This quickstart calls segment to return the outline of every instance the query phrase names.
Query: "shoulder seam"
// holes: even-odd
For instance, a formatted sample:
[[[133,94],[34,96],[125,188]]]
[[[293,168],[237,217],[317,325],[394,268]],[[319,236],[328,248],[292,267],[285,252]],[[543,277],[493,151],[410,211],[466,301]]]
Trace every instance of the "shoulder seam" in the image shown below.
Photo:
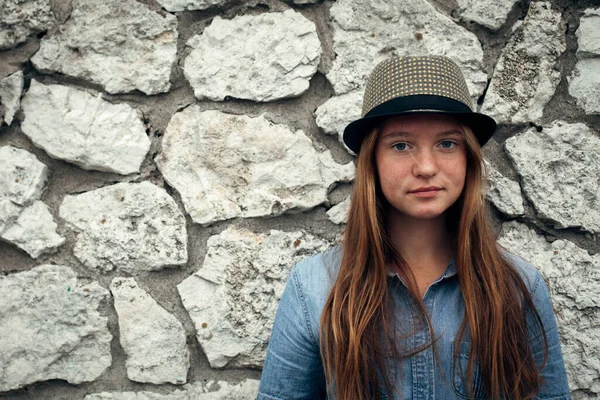
[[[310,338],[315,346],[315,347],[319,348],[318,342],[314,336],[311,328],[310,317],[306,303],[304,292],[302,290],[301,285],[298,278],[296,269],[294,269],[292,273],[293,284],[301,304],[304,317],[305,327],[307,330]]]

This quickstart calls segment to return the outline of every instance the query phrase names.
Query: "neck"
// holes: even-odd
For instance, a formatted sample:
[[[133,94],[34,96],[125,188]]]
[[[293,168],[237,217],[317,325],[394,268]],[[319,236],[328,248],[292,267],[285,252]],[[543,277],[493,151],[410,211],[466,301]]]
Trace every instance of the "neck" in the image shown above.
[[[452,241],[448,229],[445,214],[436,218],[424,219],[414,219],[398,213],[396,210],[389,210],[387,218],[387,231],[393,245],[396,250],[411,267],[421,265],[441,264],[445,266],[450,260],[453,254],[453,250]]]

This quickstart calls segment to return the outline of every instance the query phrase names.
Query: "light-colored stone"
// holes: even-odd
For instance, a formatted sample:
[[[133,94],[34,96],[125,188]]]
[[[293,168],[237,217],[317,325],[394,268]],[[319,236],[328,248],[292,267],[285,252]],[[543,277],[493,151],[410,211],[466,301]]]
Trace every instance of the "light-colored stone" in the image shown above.
[[[2,146],[0,149],[0,234],[15,223],[21,211],[26,207],[30,205],[41,197],[48,174],[48,169],[45,164],[41,163],[34,155],[24,150],[11,146]]]
[[[576,99],[578,106],[584,110],[586,114],[600,114],[600,8],[596,9],[586,9],[580,20],[580,25],[576,33],[578,39],[577,62],[573,72],[569,79],[569,93]]]
[[[30,270],[0,277],[0,381],[0,392],[16,389],[35,382],[53,379],[63,379],[74,385],[95,380],[111,365],[110,343],[112,339],[107,326],[107,318],[98,312],[100,305],[108,299],[109,292],[97,284],[78,279],[74,271],[68,267],[57,265],[41,265]]]
[[[18,71],[0,80],[0,117],[7,125],[11,125],[15,114],[18,110],[20,105],[20,98],[22,93],[24,82],[23,71]],[[0,124],[1,126],[1,119]]]
[[[102,99],[102,95],[93,96],[87,92],[60,85],[45,85],[32,80],[31,85],[22,102],[25,119],[22,124],[22,130],[31,139],[35,145],[45,150],[50,156],[71,162],[85,169],[107,171],[125,175],[138,172],[143,161],[150,147],[150,140],[146,134],[144,125],[141,120],[141,113],[127,104],[112,104]]]
[[[214,381],[210,381],[206,386],[199,383],[191,385],[184,385],[184,390],[176,390],[168,394],[160,394],[146,391],[136,392],[106,392],[86,395],[83,400],[254,400],[257,396],[260,381],[251,379],[246,379],[238,384],[232,385],[223,381],[216,382],[220,389],[212,391]]]
[[[176,17],[170,14],[161,15],[153,11],[147,6],[134,0],[73,0],[70,17],[56,34],[42,39],[40,50],[30,59],[37,70],[47,73],[59,73],[85,79],[101,85],[110,93],[122,93],[138,90],[146,94],[166,93],[170,87],[171,68],[176,59],[176,50],[178,33]]]
[[[186,342],[186,334],[183,326],[177,318],[163,308],[145,291],[138,286],[134,278],[114,278],[111,283],[110,290],[114,299],[114,306],[117,312],[119,321],[120,342],[127,356],[126,366],[129,379],[138,382],[184,384],[187,379],[187,372],[190,366],[189,353]]]
[[[579,27],[576,32],[576,35],[578,39],[577,57],[581,59],[587,57],[596,57],[600,56],[600,8],[591,9],[586,9],[581,17]]]
[[[557,240],[550,243],[525,226],[516,222],[504,223],[499,243],[510,251],[526,259],[539,268],[547,281],[558,321],[564,357],[571,391],[583,390],[600,393],[600,361],[596,355],[600,354],[600,263],[600,255],[589,255],[587,251],[566,240]]]
[[[66,196],[60,207],[60,217],[66,220],[78,232],[77,241],[74,247],[74,255],[88,267],[108,271],[116,268],[127,272],[138,271],[154,271],[169,266],[182,265],[187,262],[187,239],[185,219],[174,200],[162,189],[148,182],[139,183],[120,183],[90,191],[79,195]]]
[[[463,18],[475,22],[492,30],[497,30],[505,23],[509,13],[518,0],[489,0],[485,1],[479,0],[458,0],[458,14]]]
[[[309,81],[316,71],[320,60],[321,48],[315,25],[299,13],[291,9],[281,13],[266,13],[258,15],[242,15],[226,21],[217,15],[202,34],[193,37],[186,43],[192,50],[185,61],[184,72],[198,99],[223,100],[228,96],[235,98],[265,102],[279,99],[299,96],[309,88]]]
[[[293,132],[284,126],[271,123],[262,116],[255,118],[233,115],[215,111],[200,111],[199,106],[191,106],[173,116],[163,138],[162,151],[156,159],[156,163],[168,183],[177,189],[188,213],[196,223],[210,224],[216,221],[239,217],[252,217],[281,214],[292,209],[305,210],[327,202],[328,189],[337,182],[347,182],[354,178],[354,166],[351,162],[344,165],[336,164],[328,150],[318,154],[311,141],[302,131]]]
[[[338,140],[343,144],[343,131],[347,125],[361,117],[362,100],[363,94],[359,90],[339,96],[334,96],[318,107],[315,113],[317,125],[327,134],[338,136]]]
[[[599,188],[600,164],[600,137],[583,123],[569,124],[560,120],[538,132],[534,127],[505,141],[505,145],[508,155],[519,173],[524,192],[531,201],[541,217],[553,220],[558,228],[577,227],[593,232],[600,232],[600,195]]]
[[[226,4],[230,0],[157,0],[164,8],[170,12],[176,12],[190,10],[202,10],[207,9],[214,6],[218,6]]]
[[[493,203],[496,208],[505,214],[511,216],[516,216],[523,215],[525,212],[523,204],[523,200],[519,183],[505,177],[490,164],[486,162],[487,178],[488,188],[487,186],[486,198]]]
[[[600,114],[600,57],[590,59],[583,59],[578,61],[572,74],[569,78],[569,94],[575,98],[579,107],[583,109],[586,114]]]
[[[368,75],[376,64],[382,60],[393,55],[424,55],[435,54],[448,56],[457,62],[464,74],[474,100],[481,94],[487,82],[487,77],[483,67],[483,51],[480,43],[476,36],[455,23],[448,17],[440,13],[426,0],[407,0],[391,1],[369,0],[337,0],[331,8],[330,12],[333,30],[333,52],[336,56],[327,77],[332,84],[337,95],[357,90],[361,92]]]
[[[559,58],[566,48],[565,25],[560,12],[553,10],[549,2],[539,1],[532,1],[528,13],[524,21],[515,32],[505,48],[496,66],[490,86],[487,92],[481,111],[493,117],[500,123],[524,123],[532,121],[537,121],[542,117],[544,107],[553,96],[561,78],[561,74],[557,65]]]
[[[351,198],[349,195],[345,200],[338,204],[330,208],[327,212],[330,221],[336,224],[346,224],[350,207]]]
[[[65,239],[56,233],[57,226],[47,206],[42,201],[35,201],[32,205],[27,207],[21,211],[16,222],[0,234],[1,238],[15,245],[28,253],[31,257],[36,258],[42,254],[55,251],[57,247],[63,244]]]
[[[290,271],[294,264],[311,255],[325,250],[331,244],[303,232],[285,232],[273,230],[265,234],[257,234],[244,229],[230,227],[218,235],[210,237],[207,242],[208,251],[202,267],[194,274],[178,285],[180,297],[197,330],[197,338],[213,368],[230,367],[258,367],[262,366],[276,310]]]
[[[49,0],[2,0],[0,3],[0,50],[5,49],[10,49],[27,40],[28,36],[47,30],[55,23],[55,19],[51,9]]]

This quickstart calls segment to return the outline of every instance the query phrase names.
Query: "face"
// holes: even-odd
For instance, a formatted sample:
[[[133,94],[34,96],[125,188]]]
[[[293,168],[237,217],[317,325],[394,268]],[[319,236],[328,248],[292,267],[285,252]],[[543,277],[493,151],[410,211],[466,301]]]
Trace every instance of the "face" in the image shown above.
[[[461,196],[465,182],[467,159],[466,144],[461,126],[454,117],[442,114],[410,114],[390,118],[383,123],[375,148],[375,155],[380,184],[383,194],[391,207],[390,212],[401,218],[418,219],[428,219],[441,217],[446,210]]]

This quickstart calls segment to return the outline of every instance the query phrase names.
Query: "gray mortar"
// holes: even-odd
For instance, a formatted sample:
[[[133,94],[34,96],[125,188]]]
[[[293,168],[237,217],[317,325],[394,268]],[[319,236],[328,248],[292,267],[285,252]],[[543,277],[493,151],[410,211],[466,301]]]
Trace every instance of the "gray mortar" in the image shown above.
[[[300,6],[274,0],[243,2],[239,0],[203,11],[188,11],[176,13],[178,20],[178,58],[171,74],[171,90],[166,94],[146,96],[138,92],[118,95],[103,95],[110,102],[125,102],[141,110],[152,145],[139,173],[125,176],[81,169],[71,164],[50,158],[45,152],[35,147],[19,129],[24,115],[19,111],[11,127],[0,126],[0,147],[9,144],[30,151],[49,167],[50,173],[42,199],[49,207],[58,225],[58,232],[66,238],[66,243],[53,254],[42,255],[36,260],[9,244],[0,241],[0,274],[25,270],[46,262],[69,265],[82,277],[97,281],[106,289],[114,277],[127,275],[114,271],[103,273],[87,269],[71,253],[76,236],[58,216],[58,209],[65,195],[83,192],[118,182],[146,180],[166,188],[184,213],[181,197],[165,183],[153,161],[161,146],[161,140],[171,115],[191,104],[198,104],[202,110],[211,109],[252,116],[264,113],[269,120],[305,131],[319,149],[330,149],[336,161],[342,163],[352,159],[335,137],[323,133],[314,122],[314,110],[334,94],[324,74],[330,69],[334,57],[332,32],[329,19],[329,9],[334,3],[329,0],[317,4]],[[237,15],[258,14],[267,11],[281,11],[292,7],[316,24],[323,51],[318,73],[312,78],[308,91],[298,98],[266,103],[258,103],[233,99],[223,102],[200,102],[195,99],[191,87],[183,76],[182,65],[188,51],[185,42],[208,26],[214,17],[232,18]],[[321,206],[307,212],[286,214],[275,218],[253,218],[222,221],[207,227],[194,224],[186,213],[189,262],[185,266],[154,272],[140,272],[133,275],[140,286],[184,324],[191,354],[191,364],[187,382],[206,382],[210,380],[224,380],[235,383],[246,378],[259,379],[260,371],[248,369],[242,370],[212,369],[195,338],[195,328],[179,297],[176,286],[199,268],[206,254],[206,239],[233,225],[260,232],[276,229],[288,231],[302,229],[314,235],[333,241],[342,229],[330,222],[325,212],[328,207]],[[108,318],[110,331],[114,338],[111,344],[113,363],[97,381],[75,386],[59,380],[36,383],[21,389],[0,394],[0,399],[82,399],[86,394],[104,391],[152,391],[165,394],[174,389],[175,385],[156,385],[135,383],[127,379],[125,364],[126,357],[118,341],[118,320],[111,301],[101,310]],[[562,79],[554,96],[544,110],[543,125],[557,119],[585,122],[600,133],[600,116],[585,116],[568,93],[566,78],[574,68],[577,43],[575,34],[580,16],[585,8],[598,5],[594,0],[552,0],[553,7],[561,10],[567,25],[567,50],[560,60]],[[34,70],[28,60],[39,48],[39,39],[35,36],[14,49],[0,52],[0,79],[24,67],[27,88],[32,78],[47,83],[60,83],[85,89],[93,93],[101,92],[101,87],[85,81],[60,75],[43,75]],[[530,0],[525,0],[515,5],[504,25],[496,33],[468,21],[454,19],[459,24],[476,34],[483,46],[486,70],[490,78],[495,64],[511,35],[511,27],[526,14]],[[558,230],[538,218],[531,203],[525,199],[526,216],[517,219],[551,240],[561,238],[569,240],[593,253],[600,252],[600,238],[572,229]],[[484,149],[484,154],[502,174],[512,179],[518,179],[518,175],[504,152],[501,143],[529,126],[501,126],[496,136]],[[329,196],[331,204],[337,204],[349,195],[352,185],[344,184],[332,190]],[[70,2],[52,0],[52,9],[61,21],[66,21],[70,12]],[[452,17],[457,4],[451,0],[430,0],[435,8]],[[490,206],[493,227],[497,230],[506,217]],[[161,10],[160,4],[154,0],[139,0],[157,11]]]

